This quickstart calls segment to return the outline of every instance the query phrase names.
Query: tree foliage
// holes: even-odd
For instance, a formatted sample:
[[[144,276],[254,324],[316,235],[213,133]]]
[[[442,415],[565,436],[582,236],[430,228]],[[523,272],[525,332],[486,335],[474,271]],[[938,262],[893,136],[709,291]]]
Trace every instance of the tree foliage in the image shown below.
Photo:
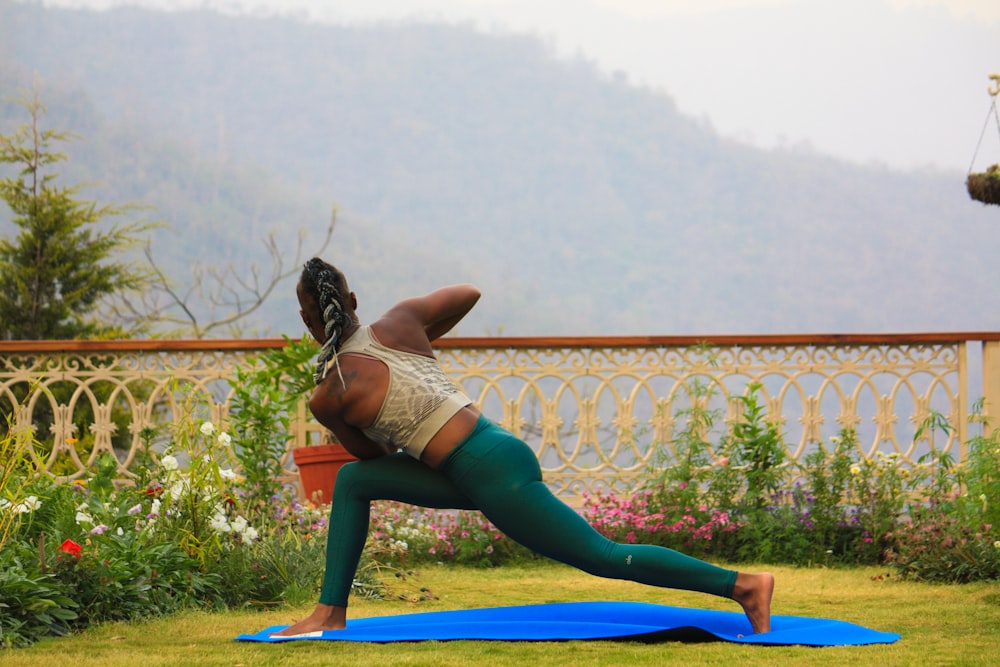
[[[106,226],[105,221],[132,213],[135,207],[98,204],[78,197],[81,187],[58,185],[54,166],[68,158],[53,147],[74,138],[68,133],[41,127],[45,109],[36,89],[22,94],[17,101],[28,112],[28,120],[13,135],[0,135],[0,164],[10,165],[16,174],[0,174],[0,199],[9,207],[17,233],[16,238],[0,238],[0,339],[21,340],[124,337],[135,331],[101,317],[103,307],[119,296],[145,288],[152,278],[149,271],[122,257],[154,225],[140,220]]]

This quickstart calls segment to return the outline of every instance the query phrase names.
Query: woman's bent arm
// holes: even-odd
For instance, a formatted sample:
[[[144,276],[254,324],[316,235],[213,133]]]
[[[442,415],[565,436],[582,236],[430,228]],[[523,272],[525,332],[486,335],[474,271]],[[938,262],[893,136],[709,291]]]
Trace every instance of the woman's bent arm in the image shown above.
[[[470,284],[459,284],[441,288],[424,296],[407,299],[396,305],[390,312],[394,314],[404,313],[417,319],[425,330],[428,340],[433,341],[450,331],[474,307],[481,295],[480,289]]]

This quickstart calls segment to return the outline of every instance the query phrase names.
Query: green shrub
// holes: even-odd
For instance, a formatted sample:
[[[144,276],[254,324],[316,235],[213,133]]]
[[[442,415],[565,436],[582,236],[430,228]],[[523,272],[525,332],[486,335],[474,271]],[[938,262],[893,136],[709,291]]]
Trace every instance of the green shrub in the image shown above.
[[[21,543],[10,543],[0,553],[0,648],[15,648],[27,646],[46,636],[58,636],[66,634],[78,618],[77,612],[78,604],[69,594],[64,583],[52,575],[41,572],[36,568],[24,564],[36,555],[28,552]]]
[[[313,385],[312,369],[309,363],[316,353],[316,345],[306,338],[294,342],[286,337],[286,346],[260,354],[253,366],[237,368],[230,408],[229,421],[233,436],[234,455],[238,461],[241,475],[240,487],[243,505],[249,518],[259,525],[263,522],[272,523],[276,509],[288,502],[292,493],[279,482],[283,472],[282,463],[290,439],[289,422],[296,407]]]

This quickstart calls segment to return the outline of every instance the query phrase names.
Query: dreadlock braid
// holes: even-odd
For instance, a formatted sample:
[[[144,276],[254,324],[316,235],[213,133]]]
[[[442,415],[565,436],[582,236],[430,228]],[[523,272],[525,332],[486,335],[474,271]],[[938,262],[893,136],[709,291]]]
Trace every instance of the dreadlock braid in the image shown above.
[[[337,352],[343,331],[348,326],[353,323],[353,318],[344,310],[344,296],[341,290],[346,287],[346,280],[339,270],[318,258],[312,258],[304,266],[300,282],[314,297],[322,317],[325,336],[317,362],[314,380],[317,385],[325,378],[330,361],[335,365],[342,383],[344,382],[337,357]]]

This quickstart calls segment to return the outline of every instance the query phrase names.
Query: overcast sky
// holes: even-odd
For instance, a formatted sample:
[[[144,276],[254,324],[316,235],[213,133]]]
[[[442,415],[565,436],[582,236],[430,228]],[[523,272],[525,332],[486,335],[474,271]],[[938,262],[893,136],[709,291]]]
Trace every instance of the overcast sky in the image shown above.
[[[605,72],[623,72],[633,83],[650,86],[671,96],[682,111],[710,123],[720,134],[763,147],[800,147],[860,163],[880,163],[895,168],[981,169],[1000,160],[1000,130],[991,114],[990,73],[1000,73],[1000,0],[241,0],[49,0],[47,4],[98,7],[126,4],[175,9],[211,7],[229,11],[293,11],[304,17],[344,23],[411,19],[471,22],[484,31],[527,32],[543,38],[560,57],[580,56],[597,63]],[[985,125],[986,133],[974,165],[973,158]]]

